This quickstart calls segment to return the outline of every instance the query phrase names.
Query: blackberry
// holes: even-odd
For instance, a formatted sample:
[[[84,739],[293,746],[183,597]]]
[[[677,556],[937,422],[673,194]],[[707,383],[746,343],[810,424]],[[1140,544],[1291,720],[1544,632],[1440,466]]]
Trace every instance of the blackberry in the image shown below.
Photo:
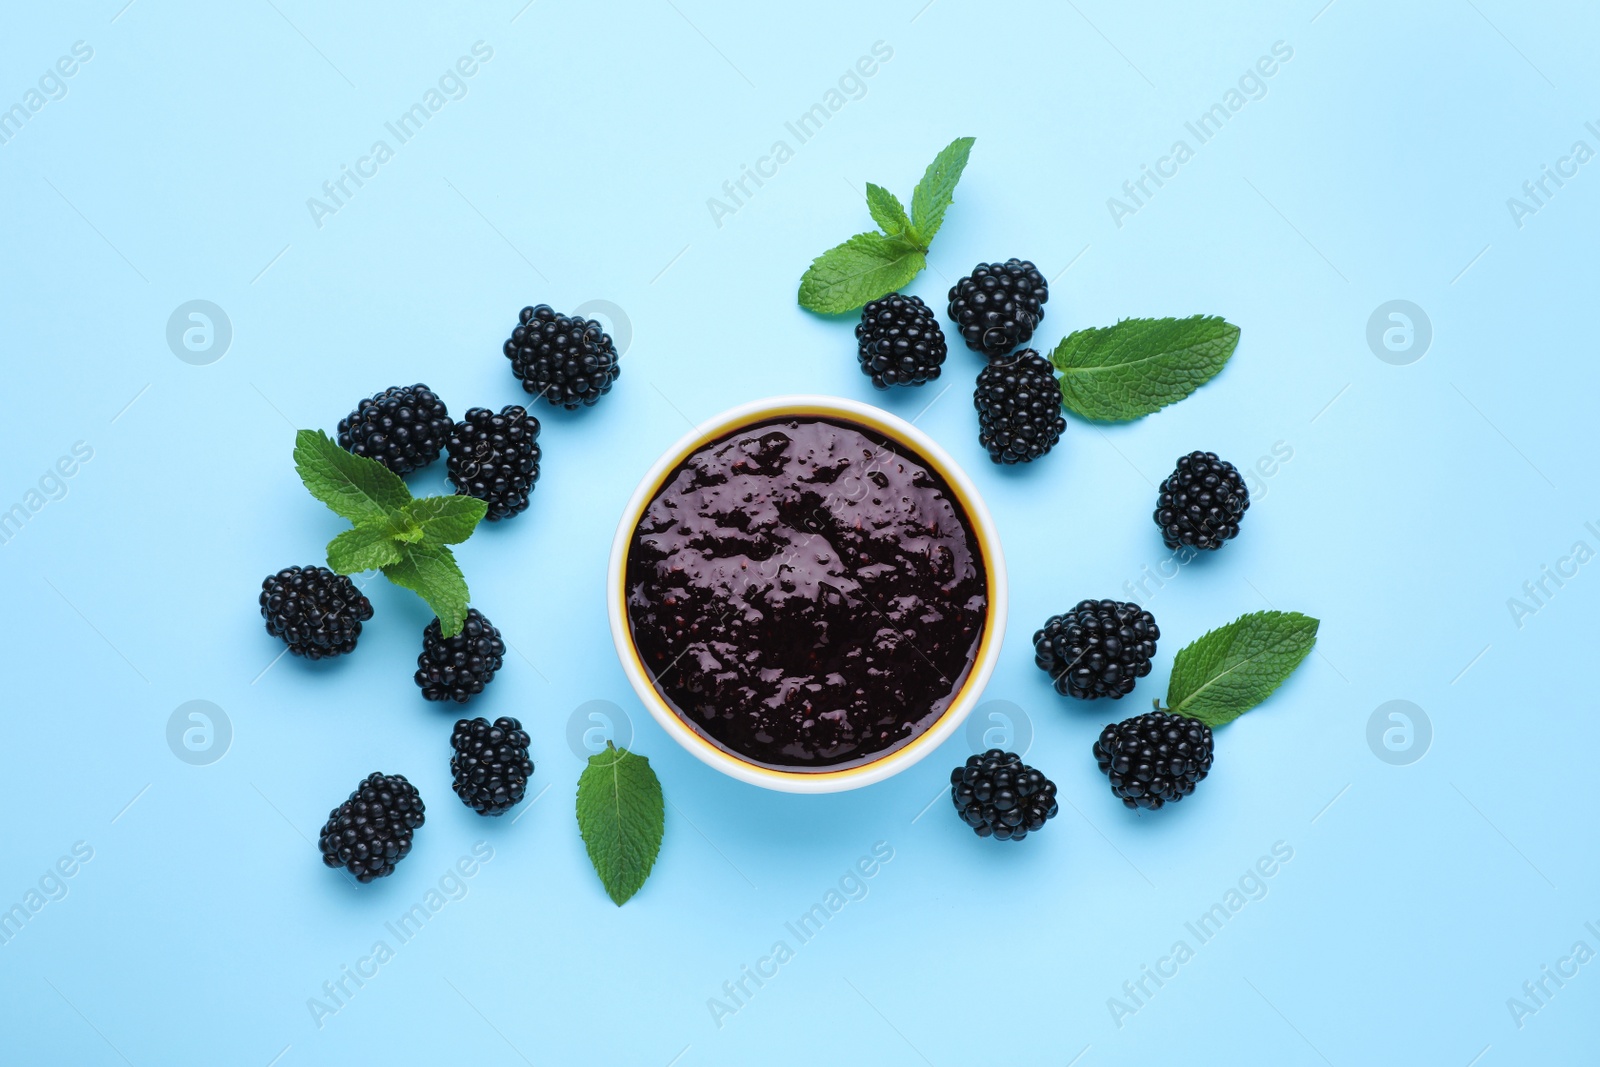
[[[1053,367],[1043,356],[1031,349],[1024,349],[1010,356],[991,361],[978,375],[974,403],[979,413],[980,430],[979,438],[994,463],[1008,464],[1032,461],[1044,455],[1058,442],[1067,424],[1061,413],[1061,395]]]
[[[993,837],[999,840],[1022,840],[1029,832],[1036,831],[1057,814],[1056,785],[1037,770],[1022,763],[1018,754],[991,749],[982,754],[969,757],[964,766],[951,771],[952,801],[962,819],[981,837]]]
[[[1227,541],[1237,536],[1241,519],[1249,505],[1249,492],[1236,467],[1211,452],[1196,451],[1178,459],[1175,470],[1161,485],[1154,520],[1161,529],[1164,543],[1171,549],[1187,546],[1200,550],[1217,550]]]
[[[392,874],[396,865],[411,851],[414,831],[424,824],[424,805],[416,788],[402,775],[390,775],[374,772],[361,782],[346,801],[332,811],[321,832],[319,844],[324,864],[332,868],[345,867],[359,882],[366,883]]]
[[[501,667],[506,647],[497,628],[477,610],[469,608],[462,630],[449,639],[443,639],[441,626],[437,617],[429,623],[423,634],[423,650],[418,659],[418,669],[414,676],[424,698],[431,701],[453,700],[461,704],[483,690]]]
[[[264,579],[258,603],[269,634],[283,639],[291,653],[314,660],[341,655],[354,650],[364,622],[373,616],[372,604],[347,577],[320,566],[300,567],[294,565]]]
[[[473,719],[462,719],[456,723],[451,740],[454,751],[451,761],[454,790],[465,804],[483,816],[500,816],[524,798],[529,777],[534,773],[534,765],[528,754],[530,739],[516,718],[500,717],[491,725],[487,719],[480,717]]]
[[[455,424],[448,441],[447,473],[458,494],[470,495],[486,502],[488,507],[486,518],[492,521],[518,514],[528,507],[530,493],[538,479],[541,450],[537,442],[541,423],[523,407],[509,404],[496,414],[486,408],[470,408],[462,421]]]
[[[1118,700],[1132,690],[1137,679],[1149,675],[1160,632],[1152,615],[1135,604],[1106,599],[1081,601],[1071,611],[1050,617],[1033,636],[1036,664],[1051,676],[1057,693],[1087,700],[1105,697]]]
[[[1192,793],[1197,783],[1206,777],[1213,762],[1213,735],[1210,727],[1197,720],[1159,710],[1106,726],[1092,748],[1100,770],[1109,776],[1112,792],[1129,808],[1160,809],[1166,802],[1177,802]]]
[[[453,426],[443,402],[425,385],[393,386],[363,401],[338,424],[338,444],[354,454],[377,460],[396,473],[404,474],[421,468],[436,460]]]
[[[1029,340],[1043,317],[1043,305],[1048,299],[1048,284],[1033,263],[1013,258],[1004,263],[981,263],[948,291],[948,313],[969,348],[992,358],[1006,353]]]
[[[620,374],[619,357],[611,339],[598,321],[557,314],[549,305],[525,307],[519,314],[519,324],[502,347],[525,390],[555,406],[571,410],[595,404]]]
[[[947,354],[947,345],[935,313],[918,297],[893,293],[865,305],[860,322],[855,329],[858,345],[858,359],[863,373],[869,376],[875,387],[885,390],[893,385],[920,385],[938,378]]]

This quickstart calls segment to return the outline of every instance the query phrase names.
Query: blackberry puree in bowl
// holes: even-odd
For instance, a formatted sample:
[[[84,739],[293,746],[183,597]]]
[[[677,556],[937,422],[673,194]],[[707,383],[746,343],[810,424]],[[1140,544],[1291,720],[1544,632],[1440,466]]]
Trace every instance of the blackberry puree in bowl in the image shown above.
[[[696,449],[668,475],[646,508],[634,532],[626,563],[625,594],[633,641],[651,682],[682,720],[713,745],[756,765],[787,771],[837,771],[869,762],[903,746],[932,726],[951,704],[971,670],[984,629],[988,595],[984,561],[973,529],[944,477],[906,447],[860,425],[838,419],[809,416],[772,419],[744,427]]]

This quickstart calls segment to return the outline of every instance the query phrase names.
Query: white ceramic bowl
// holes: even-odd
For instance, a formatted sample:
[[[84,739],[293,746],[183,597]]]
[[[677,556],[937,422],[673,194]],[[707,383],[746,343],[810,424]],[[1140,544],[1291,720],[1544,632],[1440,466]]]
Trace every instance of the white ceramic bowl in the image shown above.
[[[816,395],[792,395],[759,400],[723,412],[686,435],[663,454],[644,476],[628,503],[617,528],[609,564],[607,590],[610,626],[621,664],[636,694],[663,729],[699,760],[739,780],[770,789],[798,793],[823,793],[849,790],[882,781],[918,762],[958,729],[980,697],[1000,654],[1006,615],[1007,587],[1000,540],[992,519],[970,479],[938,444],[910,423],[888,412],[854,400]],[[945,713],[914,740],[874,760],[841,770],[778,770],[757,765],[717,747],[683,721],[655,687],[637,651],[626,607],[625,577],[628,553],[641,516],[670,473],[688,456],[705,445],[749,425],[783,417],[820,417],[855,423],[903,446],[944,477],[974,532],[986,574],[988,603],[983,632],[971,670]]]

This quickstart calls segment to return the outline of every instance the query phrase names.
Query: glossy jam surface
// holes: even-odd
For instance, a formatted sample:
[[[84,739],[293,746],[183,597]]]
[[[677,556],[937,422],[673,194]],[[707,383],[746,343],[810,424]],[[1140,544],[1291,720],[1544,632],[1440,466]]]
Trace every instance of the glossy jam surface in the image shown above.
[[[635,644],[655,686],[685,722],[717,746],[756,764],[786,770],[835,770],[865,763],[905,744],[924,731],[946,710],[971,669],[984,625],[988,596],[983,558],[972,530],[944,479],[908,450],[862,426],[809,415],[748,426],[700,448],[670,473],[640,519],[629,554],[625,595]]]

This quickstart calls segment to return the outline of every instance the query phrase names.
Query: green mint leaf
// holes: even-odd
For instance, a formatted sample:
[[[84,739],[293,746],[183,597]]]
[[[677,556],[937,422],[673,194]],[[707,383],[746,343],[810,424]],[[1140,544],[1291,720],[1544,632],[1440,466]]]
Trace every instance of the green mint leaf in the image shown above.
[[[869,182],[866,186],[866,199],[873,219],[886,235],[893,237],[911,230],[911,223],[898,199],[890,192],[882,187]]]
[[[922,247],[925,251],[941,226],[945,212],[953,200],[954,191],[965,167],[975,139],[970,136],[957,139],[940,152],[926,170],[914,191],[912,201],[912,225]]]
[[[421,544],[444,545],[460,543],[468,539],[486,514],[487,504],[482,500],[466,495],[428,497],[416,500],[402,509],[401,515],[408,525],[414,525],[420,533]]]
[[[608,743],[605,751],[592,755],[579,779],[576,801],[577,820],[587,853],[609,896],[618,907],[637,893],[648,877],[659,852],[664,832],[664,799],[659,781],[647,759]]]
[[[825,314],[838,314],[851,311],[908,283],[926,264],[925,255],[902,236],[889,238],[877,232],[861,233],[816,258],[802,277],[798,298],[800,304],[810,310]]]
[[[327,546],[328,566],[337,573],[346,575],[384,567],[398,562],[401,557],[400,547],[395,543],[393,529],[385,520],[355,526],[336,536]]]
[[[375,460],[355,455],[341,448],[320,430],[299,430],[296,435],[294,454],[296,469],[307,489],[335,513],[356,523],[388,519],[412,499],[411,493],[399,476]]]
[[[1100,421],[1120,421],[1140,418],[1185,398],[1216,375],[1232,356],[1240,336],[1239,328],[1216,316],[1195,316],[1184,319],[1125,319],[1111,327],[1080,330],[1063,339],[1053,352],[1050,360],[1061,373],[1060,386],[1065,407],[1084,418]]]
[[[440,620],[442,636],[448,638],[460,632],[465,620],[469,596],[467,583],[451,551],[442,545],[402,544],[397,546],[400,559],[382,568],[384,574],[391,582],[418,593]]]
[[[797,300],[805,309],[824,314],[843,314],[907,285],[926,265],[926,253],[950,203],[975,139],[959,138],[939,153],[914,190],[910,219],[898,199],[884,188],[868,182],[867,197],[870,213],[884,232],[861,233],[817,257],[802,277]]]
[[[1171,674],[1167,702],[1169,711],[1197,719],[1214,728],[1232,721],[1269,697],[1307,656],[1314,644],[1320,621],[1296,612],[1263,611],[1246,615],[1199,638],[1177,654]]]

